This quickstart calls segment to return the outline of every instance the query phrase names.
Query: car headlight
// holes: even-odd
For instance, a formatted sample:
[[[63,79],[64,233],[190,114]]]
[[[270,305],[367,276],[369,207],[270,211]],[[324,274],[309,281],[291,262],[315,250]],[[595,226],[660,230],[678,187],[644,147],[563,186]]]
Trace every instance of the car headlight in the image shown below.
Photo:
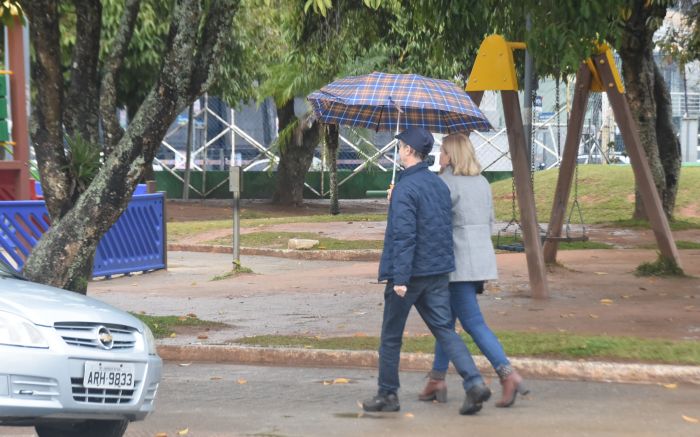
[[[47,342],[39,330],[28,320],[19,316],[6,312],[0,311],[0,344],[14,346],[38,348],[47,348],[49,347]]]
[[[157,355],[156,346],[156,341],[154,336],[152,332],[144,322],[143,327],[145,347],[149,354],[150,355]]]

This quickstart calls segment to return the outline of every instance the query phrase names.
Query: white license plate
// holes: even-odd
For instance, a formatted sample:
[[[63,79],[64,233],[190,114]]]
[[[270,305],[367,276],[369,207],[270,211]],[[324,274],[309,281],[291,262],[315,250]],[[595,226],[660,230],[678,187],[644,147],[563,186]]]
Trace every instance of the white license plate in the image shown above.
[[[84,387],[88,388],[109,389],[133,389],[135,385],[135,369],[134,364],[130,363],[102,362],[86,361],[83,383]]]

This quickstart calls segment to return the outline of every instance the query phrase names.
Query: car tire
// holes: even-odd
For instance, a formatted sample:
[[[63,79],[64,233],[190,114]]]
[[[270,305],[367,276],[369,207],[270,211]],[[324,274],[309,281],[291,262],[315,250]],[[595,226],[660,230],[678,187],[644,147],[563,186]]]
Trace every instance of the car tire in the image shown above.
[[[84,422],[67,424],[51,424],[37,425],[35,429],[39,437],[122,437],[126,431],[129,421],[125,420],[89,420]]]

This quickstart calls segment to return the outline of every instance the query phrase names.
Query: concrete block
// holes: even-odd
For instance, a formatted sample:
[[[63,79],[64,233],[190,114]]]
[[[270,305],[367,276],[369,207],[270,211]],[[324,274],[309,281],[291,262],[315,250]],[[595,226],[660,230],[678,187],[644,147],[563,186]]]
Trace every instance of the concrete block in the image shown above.
[[[312,249],[318,245],[319,245],[319,241],[310,239],[298,239],[294,238],[288,240],[288,249],[297,250],[305,250]]]

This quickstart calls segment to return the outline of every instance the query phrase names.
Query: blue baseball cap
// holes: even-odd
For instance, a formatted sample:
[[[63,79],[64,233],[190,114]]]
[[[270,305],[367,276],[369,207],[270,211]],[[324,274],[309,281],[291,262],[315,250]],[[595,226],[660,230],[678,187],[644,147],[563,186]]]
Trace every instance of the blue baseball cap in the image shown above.
[[[432,134],[428,131],[419,127],[411,127],[396,135],[395,137],[411,147],[418,152],[427,155],[432,151],[434,140]]]

